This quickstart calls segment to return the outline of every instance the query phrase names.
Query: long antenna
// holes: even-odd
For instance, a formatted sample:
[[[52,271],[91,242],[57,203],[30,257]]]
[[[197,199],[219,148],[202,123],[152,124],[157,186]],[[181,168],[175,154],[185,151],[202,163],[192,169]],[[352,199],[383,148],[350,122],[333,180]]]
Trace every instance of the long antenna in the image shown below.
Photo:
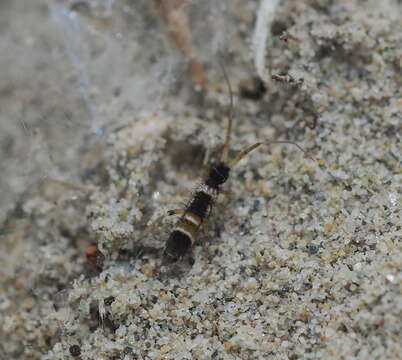
[[[272,141],[258,142],[255,144],[250,146],[243,150],[239,153],[237,155],[229,164],[229,168],[233,168],[235,165],[249,153],[261,145],[278,144],[290,144],[295,146],[300,150],[308,157],[314,161],[316,161],[313,157],[309,156],[306,150],[304,150],[301,146],[296,143],[291,141],[281,140],[274,140]]]
[[[231,85],[224,66],[223,62],[219,59],[219,63],[221,67],[223,74],[229,90],[230,96],[230,106],[228,114],[228,124],[223,148],[221,158],[221,162],[226,163],[228,158],[229,147],[230,143],[230,137],[232,128],[233,120],[233,93]]]

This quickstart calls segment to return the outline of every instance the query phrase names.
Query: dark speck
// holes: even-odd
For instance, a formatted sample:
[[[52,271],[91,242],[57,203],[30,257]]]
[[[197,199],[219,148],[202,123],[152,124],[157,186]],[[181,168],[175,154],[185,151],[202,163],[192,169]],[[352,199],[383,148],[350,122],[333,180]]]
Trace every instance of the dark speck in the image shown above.
[[[282,34],[287,29],[287,25],[284,22],[280,21],[273,21],[271,27],[271,32],[274,36],[278,36]]]
[[[70,10],[76,12],[86,15],[87,15],[90,13],[91,9],[89,3],[85,1],[74,1],[70,6]]]
[[[114,302],[115,298],[112,296],[109,297],[104,299],[104,302],[105,306],[109,306]]]
[[[73,357],[77,357],[81,355],[81,350],[80,346],[76,345],[72,345],[71,347],[70,345],[69,351],[70,353]]]
[[[126,355],[131,354],[133,353],[133,349],[130,347],[125,347],[123,351],[124,354]]]
[[[116,97],[120,96],[122,91],[120,87],[116,87],[113,91],[113,95]]]
[[[264,95],[266,91],[266,88],[263,82],[260,78],[256,77],[255,77],[250,80],[240,85],[240,96],[247,99],[254,100],[260,100]]]
[[[394,137],[397,132],[396,127],[394,125],[390,125],[390,127],[389,125],[385,131],[385,135],[389,137]]]
[[[257,211],[258,211],[260,204],[261,203],[260,200],[256,199],[258,200],[255,200],[253,205],[252,212]]]
[[[307,250],[311,255],[312,253],[312,255],[317,253],[318,251],[318,247],[315,245],[309,245],[307,246]]]

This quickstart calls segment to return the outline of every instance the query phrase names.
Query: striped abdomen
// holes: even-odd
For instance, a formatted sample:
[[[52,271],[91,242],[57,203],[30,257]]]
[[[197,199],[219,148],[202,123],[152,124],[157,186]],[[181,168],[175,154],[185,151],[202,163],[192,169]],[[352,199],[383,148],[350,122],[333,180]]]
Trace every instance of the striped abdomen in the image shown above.
[[[211,167],[209,174],[204,184],[199,187],[190,203],[186,209],[183,215],[179,220],[175,228],[168,238],[165,249],[165,254],[171,261],[175,261],[184,256],[194,243],[197,235],[203,222],[208,216],[212,206],[219,192],[219,187],[228,179],[229,169],[225,164],[218,164],[218,165]]]

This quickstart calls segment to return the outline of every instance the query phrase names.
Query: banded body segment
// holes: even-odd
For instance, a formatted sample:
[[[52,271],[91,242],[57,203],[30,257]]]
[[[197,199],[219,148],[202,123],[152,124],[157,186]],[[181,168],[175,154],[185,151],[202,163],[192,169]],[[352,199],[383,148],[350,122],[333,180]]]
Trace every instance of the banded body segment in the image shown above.
[[[177,223],[175,228],[168,238],[165,249],[165,253],[173,262],[180,258],[184,256],[186,252],[190,249],[195,241],[197,235],[203,219],[199,216],[187,210]]]
[[[204,220],[206,219],[218,193],[218,191],[204,184],[202,184],[195,193],[186,210],[183,215],[179,220],[169,238],[166,244],[165,253],[170,259],[175,260],[184,256],[194,243],[200,228]]]
[[[200,218],[201,218],[201,222],[206,218],[209,211],[213,203],[214,199],[213,195],[211,193],[207,193],[203,188],[201,191],[197,191],[194,196],[186,210],[186,212],[194,214]]]
[[[167,241],[165,251],[165,255],[169,258],[174,261],[185,254],[192,246],[192,241],[189,235],[185,233],[181,230],[177,229],[172,232],[169,237]]]
[[[189,222],[198,228],[202,223],[203,219],[198,215],[188,211],[186,211],[183,216],[184,219],[188,222]]]
[[[199,229],[199,225],[197,225],[185,218],[185,214],[178,222],[174,230],[180,232],[185,235],[190,239],[191,243],[191,245],[193,244],[196,238]],[[187,215],[190,215],[190,213],[186,212]]]

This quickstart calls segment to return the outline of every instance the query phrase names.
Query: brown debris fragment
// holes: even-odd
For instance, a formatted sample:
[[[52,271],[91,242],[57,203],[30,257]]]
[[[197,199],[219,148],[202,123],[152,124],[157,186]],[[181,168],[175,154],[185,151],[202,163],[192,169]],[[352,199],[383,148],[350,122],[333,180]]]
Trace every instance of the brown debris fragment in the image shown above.
[[[98,248],[97,245],[93,244],[88,247],[85,251],[86,259],[86,263],[89,269],[97,273],[99,273],[102,271],[104,259],[104,256]]]
[[[161,19],[167,27],[167,30],[170,40],[175,48],[176,47],[188,61],[188,69],[194,83],[202,88],[205,88],[205,78],[203,68],[199,61],[195,57],[191,44],[191,31],[189,25],[188,17],[184,10],[188,4],[188,0],[151,0],[151,4],[158,14]]]
[[[295,36],[285,31],[283,31],[281,35],[280,34],[279,39],[285,42],[288,42],[289,40],[298,41],[300,40]]]
[[[286,83],[299,87],[304,83],[304,79],[303,78],[297,79],[293,78],[292,76],[287,73],[283,74],[276,74],[272,75],[271,79],[279,82]]]

